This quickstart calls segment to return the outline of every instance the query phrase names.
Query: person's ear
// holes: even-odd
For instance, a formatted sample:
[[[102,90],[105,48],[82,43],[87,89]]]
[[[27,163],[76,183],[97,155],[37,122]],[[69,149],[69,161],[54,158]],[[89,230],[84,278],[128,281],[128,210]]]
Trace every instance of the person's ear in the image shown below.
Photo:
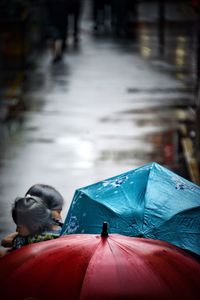
[[[61,218],[61,210],[52,210],[51,212],[51,216],[53,219],[57,219],[60,220]]]

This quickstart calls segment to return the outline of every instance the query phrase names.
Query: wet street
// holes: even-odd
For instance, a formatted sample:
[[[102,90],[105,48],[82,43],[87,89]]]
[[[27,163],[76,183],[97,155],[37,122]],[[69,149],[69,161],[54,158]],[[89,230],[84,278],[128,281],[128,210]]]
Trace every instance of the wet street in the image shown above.
[[[65,201],[63,212],[63,219],[66,214],[73,196],[75,189],[124,172],[150,162],[155,161],[177,172],[181,175],[185,175],[185,168],[180,156],[178,129],[183,122],[191,122],[193,117],[188,111],[188,107],[194,104],[194,73],[195,55],[191,55],[194,50],[194,37],[191,33],[193,24],[189,22],[183,26],[191,16],[187,15],[184,20],[177,12],[173,14],[166,12],[168,19],[165,32],[165,51],[162,57],[159,50],[158,31],[156,23],[156,8],[151,4],[148,17],[144,13],[147,8],[141,5],[138,10],[138,21],[135,29],[136,37],[131,39],[116,38],[107,30],[94,35],[92,31],[92,23],[89,13],[89,7],[85,4],[81,27],[81,33],[79,46],[75,48],[70,38],[69,44],[62,61],[52,65],[51,51],[46,47],[38,57],[36,67],[28,76],[26,90],[23,94],[23,106],[15,119],[2,123],[1,130],[0,175],[0,239],[6,234],[15,229],[10,212],[12,202],[16,196],[24,195],[30,186],[36,183],[43,183],[52,185],[59,190],[64,197]]]

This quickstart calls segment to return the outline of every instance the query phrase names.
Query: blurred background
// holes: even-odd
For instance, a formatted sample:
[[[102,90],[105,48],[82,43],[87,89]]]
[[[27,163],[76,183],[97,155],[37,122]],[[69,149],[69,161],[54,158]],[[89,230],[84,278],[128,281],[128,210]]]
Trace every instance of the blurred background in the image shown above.
[[[31,185],[41,183],[52,185],[57,188],[66,200],[62,214],[64,219],[71,202],[75,189],[122,173],[154,161],[166,167],[193,182],[200,184],[199,168],[200,164],[200,99],[199,95],[200,69],[200,1],[196,0],[156,0],[100,0],[0,0],[0,239],[6,234],[15,230],[10,211],[15,197],[24,195]]]

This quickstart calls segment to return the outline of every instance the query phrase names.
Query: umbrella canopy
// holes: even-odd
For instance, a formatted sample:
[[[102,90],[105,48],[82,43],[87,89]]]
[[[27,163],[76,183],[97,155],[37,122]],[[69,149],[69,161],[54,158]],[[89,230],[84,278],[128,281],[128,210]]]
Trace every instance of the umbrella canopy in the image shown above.
[[[100,232],[100,224],[105,221],[109,223],[109,231],[112,233],[117,233],[130,236],[151,238],[166,241],[200,255],[200,187],[170,171],[156,163],[151,163],[144,166],[128,172],[100,182],[76,190],[75,194],[73,199],[63,227],[62,234],[81,233],[96,233]]]
[[[18,300],[53,300],[57,299],[68,300],[81,300],[85,299],[89,300],[136,299],[169,300],[174,299],[178,300],[191,299],[189,300],[199,299],[200,273],[200,264],[182,250],[165,242],[148,239],[136,238],[112,234],[107,237],[103,237],[94,235],[79,234],[81,235],[70,235],[61,237],[55,240],[47,241],[29,245],[16,250],[0,259],[0,290],[4,300],[9,300],[13,299]]]

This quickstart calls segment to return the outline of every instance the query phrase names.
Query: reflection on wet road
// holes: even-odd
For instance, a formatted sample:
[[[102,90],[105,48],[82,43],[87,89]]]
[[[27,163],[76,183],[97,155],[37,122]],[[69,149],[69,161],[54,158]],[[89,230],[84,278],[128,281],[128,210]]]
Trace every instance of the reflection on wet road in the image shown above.
[[[49,51],[45,50],[40,56],[36,70],[31,75],[24,98],[25,107],[19,116],[18,121],[5,124],[1,131],[1,145],[0,168],[1,183],[0,196],[1,206],[0,217],[2,221],[0,229],[2,235],[14,229],[10,214],[10,206],[15,196],[24,194],[29,187],[35,183],[45,183],[55,186],[63,195],[66,201],[63,216],[68,208],[75,189],[129,170],[135,168],[151,161],[155,161],[174,170],[179,170],[178,136],[177,129],[180,122],[185,120],[185,107],[193,103],[193,86],[187,81],[191,73],[191,64],[188,64],[189,47],[191,37],[181,29],[181,37],[177,26],[175,31],[169,27],[166,33],[166,60],[159,59],[157,51],[158,47],[157,33],[153,24],[146,26],[142,24],[138,24],[138,40],[115,39],[108,35],[96,37],[92,35],[89,20],[82,23],[82,32],[80,45],[76,52],[70,45],[62,62],[52,65]]]

